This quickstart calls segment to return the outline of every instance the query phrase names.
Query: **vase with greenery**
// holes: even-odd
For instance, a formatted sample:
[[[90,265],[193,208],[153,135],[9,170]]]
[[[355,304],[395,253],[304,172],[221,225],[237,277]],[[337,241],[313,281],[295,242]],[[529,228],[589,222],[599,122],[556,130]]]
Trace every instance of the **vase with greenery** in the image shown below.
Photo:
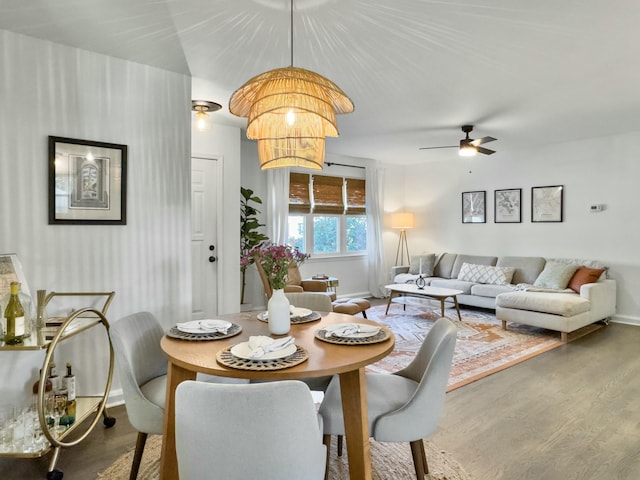
[[[251,250],[265,242],[269,238],[258,230],[265,225],[259,222],[257,215],[261,212],[253,205],[262,205],[262,200],[257,196],[255,196],[253,190],[241,187],[241,229],[240,233],[241,249],[241,275],[242,279],[241,292],[241,304],[244,304],[246,281],[246,273],[247,269],[254,261],[253,256],[248,255]]]

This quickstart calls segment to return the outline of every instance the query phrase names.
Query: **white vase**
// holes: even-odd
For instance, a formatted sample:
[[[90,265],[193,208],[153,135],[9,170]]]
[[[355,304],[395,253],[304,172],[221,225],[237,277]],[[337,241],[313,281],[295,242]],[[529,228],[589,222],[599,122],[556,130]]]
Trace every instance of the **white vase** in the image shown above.
[[[275,335],[282,335],[288,333],[290,329],[290,305],[288,300],[284,293],[284,289],[274,289],[271,297],[268,302],[268,324],[270,332]]]

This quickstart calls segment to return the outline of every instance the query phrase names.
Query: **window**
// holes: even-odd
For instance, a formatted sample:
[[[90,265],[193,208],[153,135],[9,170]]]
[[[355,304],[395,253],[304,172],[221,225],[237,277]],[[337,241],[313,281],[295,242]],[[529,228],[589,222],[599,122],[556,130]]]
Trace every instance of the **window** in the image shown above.
[[[297,173],[292,172],[290,176],[289,199],[288,243],[297,247],[302,251],[318,255],[333,255],[363,253],[366,249],[366,236],[367,232],[365,180],[359,179]]]

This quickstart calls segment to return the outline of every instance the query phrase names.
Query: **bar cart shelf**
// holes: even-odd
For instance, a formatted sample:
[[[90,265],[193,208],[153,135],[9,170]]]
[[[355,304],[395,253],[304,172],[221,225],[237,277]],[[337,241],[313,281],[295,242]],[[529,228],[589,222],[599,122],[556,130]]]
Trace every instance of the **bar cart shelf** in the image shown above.
[[[12,351],[16,352],[41,350],[45,352],[37,396],[37,409],[40,425],[47,441],[45,446],[38,450],[0,452],[0,457],[39,458],[53,451],[46,476],[47,480],[62,480],[63,472],[55,468],[61,449],[77,445],[89,435],[101,418],[105,427],[110,428],[115,425],[116,419],[108,414],[106,405],[111,385],[114,368],[114,353],[109,334],[109,324],[105,315],[116,292],[51,292],[46,295],[44,302],[45,307],[54,297],[93,297],[98,304],[105,297],[101,308],[88,307],[73,311],[69,316],[52,319],[43,328],[33,328],[31,336],[18,345],[6,345],[0,340],[0,351]],[[47,368],[53,358],[56,347],[62,342],[100,325],[105,328],[109,345],[109,365],[107,379],[103,395],[99,396],[76,396],[76,420],[63,432],[57,435],[48,427],[44,402]]]

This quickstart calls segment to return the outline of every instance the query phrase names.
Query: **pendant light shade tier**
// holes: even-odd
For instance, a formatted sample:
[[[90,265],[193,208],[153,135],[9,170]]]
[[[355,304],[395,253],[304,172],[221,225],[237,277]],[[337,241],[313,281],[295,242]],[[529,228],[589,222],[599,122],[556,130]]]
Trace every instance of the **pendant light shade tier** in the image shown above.
[[[229,108],[231,113],[243,117],[250,117],[252,108],[255,103],[266,97],[284,94],[293,94],[290,100],[292,105],[279,105],[280,108],[292,107],[315,112],[320,115],[323,109],[318,105],[329,104],[332,108],[335,114],[352,113],[354,109],[353,103],[341,89],[333,82],[319,74],[305,69],[290,66],[267,71],[252,78],[241,87],[235,91],[230,100]],[[320,108],[320,112],[315,110]]]
[[[273,168],[288,167],[299,167],[316,170],[321,170],[324,162],[325,148],[325,140],[321,137],[303,137],[270,138],[268,139],[258,139],[258,154],[260,161],[260,165],[262,170]]]

